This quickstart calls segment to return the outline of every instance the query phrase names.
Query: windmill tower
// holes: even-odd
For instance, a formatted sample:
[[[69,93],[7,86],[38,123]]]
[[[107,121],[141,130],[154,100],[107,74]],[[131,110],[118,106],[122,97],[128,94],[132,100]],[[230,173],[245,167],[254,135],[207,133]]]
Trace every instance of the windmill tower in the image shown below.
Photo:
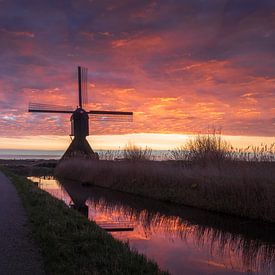
[[[78,67],[78,107],[74,110],[70,107],[64,107],[56,105],[52,105],[35,103],[31,103],[30,102],[28,112],[45,113],[52,113],[67,114],[71,114],[71,135],[73,138],[71,143],[68,148],[65,152],[61,159],[61,160],[76,157],[81,157],[91,159],[98,159],[98,154],[93,151],[86,138],[89,134],[89,115],[93,120],[104,121],[132,121],[133,112],[105,111],[94,110],[88,111],[84,109],[87,104],[88,99],[87,92],[87,68]]]

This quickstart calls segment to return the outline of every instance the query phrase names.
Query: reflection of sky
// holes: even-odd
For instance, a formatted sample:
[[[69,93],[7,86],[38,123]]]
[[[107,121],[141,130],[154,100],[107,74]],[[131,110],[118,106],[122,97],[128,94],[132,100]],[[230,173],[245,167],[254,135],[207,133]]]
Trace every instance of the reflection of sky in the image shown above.
[[[162,269],[167,269],[174,274],[242,274],[249,271],[253,273],[257,271],[268,274],[268,268],[270,268],[270,275],[274,268],[266,263],[264,268],[262,262],[264,259],[264,245],[255,248],[251,253],[245,250],[250,248],[246,246],[241,237],[227,233],[215,232],[211,227],[202,232],[198,225],[191,225],[177,216],[167,216],[160,213],[150,213],[146,210],[135,210],[128,207],[123,207],[120,203],[116,205],[110,204],[103,199],[94,199],[89,191],[90,197],[86,202],[89,210],[88,217],[98,223],[125,222],[131,223],[134,227],[134,231],[124,232],[112,232],[113,236],[123,241],[129,241],[130,246],[157,262]],[[40,179],[32,177],[30,179],[39,183],[39,187],[54,196],[64,201],[68,205],[72,204],[73,202],[69,195],[63,187],[52,178]],[[81,192],[78,198],[79,202],[82,202],[83,195]],[[245,258],[246,252],[249,259]]]
[[[275,4],[273,0],[231,0],[207,1],[196,0],[148,1],[142,0],[118,1],[84,1],[50,0],[46,1],[20,0],[1,0],[0,5],[0,109],[1,136],[44,135],[48,134],[68,135],[69,119],[67,115],[54,115],[28,114],[26,110],[28,101],[56,104],[76,105],[76,65],[81,64],[89,68],[90,108],[99,109],[135,110],[135,122],[130,125],[119,126],[115,123],[94,123],[92,129],[95,134],[134,133],[191,133],[205,130],[210,124],[222,127],[225,134],[244,135],[274,136],[275,102],[275,65],[274,61],[275,23]]]

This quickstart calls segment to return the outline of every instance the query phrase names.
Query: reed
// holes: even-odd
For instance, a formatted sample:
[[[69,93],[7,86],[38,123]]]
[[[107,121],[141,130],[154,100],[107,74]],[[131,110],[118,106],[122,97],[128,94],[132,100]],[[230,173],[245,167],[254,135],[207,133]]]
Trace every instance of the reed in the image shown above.
[[[272,162],[264,163],[234,162],[221,164],[219,167],[211,165],[203,167],[198,165],[184,166],[179,165],[175,162],[139,161],[140,162],[122,161],[90,161],[80,159],[61,162],[56,169],[56,176],[82,182],[88,182],[97,185],[144,196],[162,200],[201,208],[271,222],[275,222],[275,168]]]
[[[257,162],[275,162],[275,142],[269,145],[265,144],[261,144],[260,146],[252,146],[250,145],[244,148],[235,148],[228,142],[224,140],[220,132],[214,129],[213,132],[206,135],[198,135],[192,139],[188,140],[186,144],[173,149],[169,151],[170,155],[170,159],[178,161],[185,161],[194,163],[199,164],[204,166],[209,164],[214,165],[220,164],[223,162],[234,161]]]
[[[123,151],[123,155],[125,160],[134,161],[143,161],[152,160],[152,149],[148,147],[145,147],[144,149],[133,144],[130,143],[126,145]]]
[[[199,164],[204,166],[210,163],[213,164],[219,164],[225,161],[232,160],[232,146],[227,142],[223,139],[221,133],[214,130],[211,134],[203,135],[197,135],[195,138],[188,140],[186,144],[174,149],[170,151],[171,158],[178,161],[189,161],[193,163]]]
[[[98,152],[99,158],[101,160],[114,160],[122,158],[122,154],[121,150],[104,150],[106,151],[102,151]]]

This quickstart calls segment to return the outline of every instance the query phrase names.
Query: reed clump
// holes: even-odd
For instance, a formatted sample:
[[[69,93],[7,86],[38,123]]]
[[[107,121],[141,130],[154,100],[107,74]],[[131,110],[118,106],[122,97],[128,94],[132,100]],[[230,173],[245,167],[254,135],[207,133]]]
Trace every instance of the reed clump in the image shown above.
[[[170,151],[171,158],[175,160],[182,161],[187,161],[205,166],[210,163],[213,164],[219,164],[225,161],[232,160],[232,147],[229,143],[222,139],[221,133],[214,130],[211,134],[203,135],[198,135],[194,138],[189,140],[186,144],[174,149]]]
[[[152,160],[152,149],[148,147],[143,148],[130,143],[131,144],[126,145],[123,151],[123,156],[125,160],[134,161],[143,161]]]
[[[100,160],[116,160],[122,158],[122,154],[121,150],[105,150],[103,151],[97,152]]]
[[[249,146],[245,148],[243,148],[232,150],[231,154],[231,158],[234,160],[244,161],[249,162],[275,162],[275,143],[273,143],[269,145],[265,144],[261,144],[260,146]]]
[[[275,143],[269,144],[262,144],[259,146],[248,146],[245,148],[235,148],[228,142],[224,140],[220,132],[215,130],[211,133],[206,135],[198,135],[192,139],[188,140],[186,144],[173,149],[169,151],[170,155],[170,159],[178,161],[185,161],[194,163],[202,165],[216,165],[225,162],[235,161],[252,162],[275,162]]]

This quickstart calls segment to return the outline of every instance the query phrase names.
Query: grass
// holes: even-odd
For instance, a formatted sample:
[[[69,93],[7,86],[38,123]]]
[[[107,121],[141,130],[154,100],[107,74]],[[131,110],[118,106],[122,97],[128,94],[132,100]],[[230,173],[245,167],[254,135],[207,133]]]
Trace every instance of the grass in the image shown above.
[[[68,208],[63,202],[56,199],[51,196],[26,179],[4,169],[4,171],[15,185],[22,200],[30,221],[34,237],[41,249],[44,260],[46,273],[49,274],[167,274],[159,270],[156,264],[148,260],[137,252],[131,251],[127,244],[121,242],[115,239],[109,234],[96,225],[94,222],[90,222],[76,211]]]

